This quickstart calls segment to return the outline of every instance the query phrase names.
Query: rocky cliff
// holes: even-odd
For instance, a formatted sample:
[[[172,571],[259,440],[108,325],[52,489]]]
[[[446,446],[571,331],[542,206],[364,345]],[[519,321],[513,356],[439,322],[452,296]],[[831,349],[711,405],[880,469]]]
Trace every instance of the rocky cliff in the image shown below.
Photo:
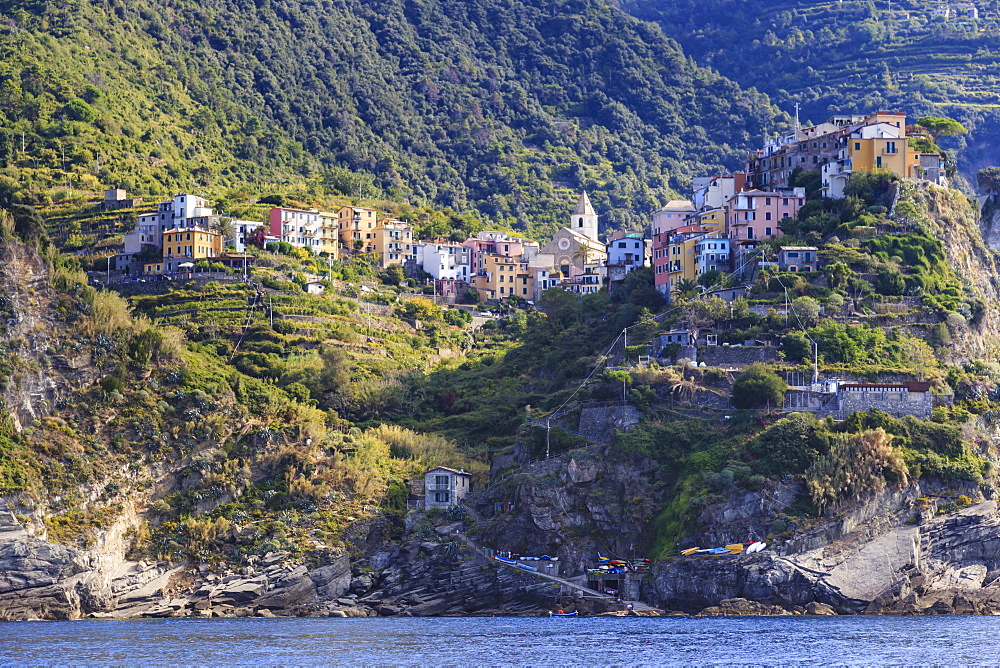
[[[760,555],[673,559],[656,566],[644,592],[648,600],[668,609],[696,612],[740,598],[801,614],[812,604],[821,604],[841,614],[989,613],[1000,608],[1000,569],[1000,515],[995,501],[987,501],[947,513],[932,492],[941,490],[914,485],[905,489],[880,495],[834,521],[825,522]]]

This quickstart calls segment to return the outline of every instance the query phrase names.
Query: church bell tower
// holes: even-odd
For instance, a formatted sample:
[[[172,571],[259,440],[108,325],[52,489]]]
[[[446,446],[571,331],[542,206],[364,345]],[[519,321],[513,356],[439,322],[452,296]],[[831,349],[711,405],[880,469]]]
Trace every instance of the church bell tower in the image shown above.
[[[598,217],[585,190],[581,195],[577,205],[571,217],[571,221],[568,227],[574,232],[586,236],[595,241],[598,241]]]

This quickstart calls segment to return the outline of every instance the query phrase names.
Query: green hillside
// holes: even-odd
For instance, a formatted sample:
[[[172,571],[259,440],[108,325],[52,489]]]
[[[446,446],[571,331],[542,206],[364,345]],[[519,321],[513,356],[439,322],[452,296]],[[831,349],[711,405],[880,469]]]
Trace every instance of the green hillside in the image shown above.
[[[283,187],[325,194],[374,197],[478,211],[533,233],[551,231],[579,189],[587,189],[612,226],[644,224],[646,213],[694,173],[732,168],[776,115],[766,99],[692,63],[661,31],[603,3],[568,1],[545,3],[497,0],[400,3],[394,0],[297,2],[66,2],[56,6],[31,0],[0,1],[0,163],[0,200],[40,198],[36,193],[58,184],[88,188],[117,183],[141,194],[161,194],[173,188],[214,190],[224,186],[246,186],[251,195]]]

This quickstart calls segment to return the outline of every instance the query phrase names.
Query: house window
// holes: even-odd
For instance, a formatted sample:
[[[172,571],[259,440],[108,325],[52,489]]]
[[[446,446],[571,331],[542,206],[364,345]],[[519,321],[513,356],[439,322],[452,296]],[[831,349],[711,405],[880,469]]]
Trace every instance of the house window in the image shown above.
[[[770,227],[766,227],[765,230],[765,236],[769,236],[768,237],[772,236],[772,228]]]
[[[772,219],[772,213],[770,212],[765,212],[765,220],[767,221],[771,221]]]
[[[450,500],[450,492],[435,492],[435,497],[434,499],[436,503],[448,503]]]
[[[887,141],[885,151],[888,154],[896,154],[896,143],[893,141]]]
[[[882,166],[882,157],[877,155],[876,160],[876,168],[881,168]]]
[[[854,146],[854,150],[856,151],[860,151],[861,149],[861,143],[859,142],[855,142]]]
[[[769,197],[765,197],[765,205],[771,205],[771,198]]]
[[[789,202],[788,198],[783,198],[782,205],[784,206],[788,206]]]

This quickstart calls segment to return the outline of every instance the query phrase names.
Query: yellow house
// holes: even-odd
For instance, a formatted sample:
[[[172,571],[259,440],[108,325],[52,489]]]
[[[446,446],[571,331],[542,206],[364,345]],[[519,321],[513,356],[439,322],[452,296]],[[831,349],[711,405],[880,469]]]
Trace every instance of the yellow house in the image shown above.
[[[320,223],[319,252],[328,254],[336,258],[339,251],[339,214],[331,213],[319,212]]]
[[[721,232],[725,230],[726,222],[726,212],[724,208],[715,208],[713,209],[708,209],[691,214],[688,218],[688,225],[698,225],[704,228],[705,232]]]
[[[372,230],[372,251],[379,255],[379,267],[386,267],[393,264],[402,264],[409,260],[416,260],[416,250],[413,240],[413,229],[407,222],[395,219],[388,219],[383,221]]]
[[[848,138],[848,155],[854,172],[870,172],[876,169],[887,169],[902,177],[912,177],[915,171],[920,165],[920,154],[912,149],[908,144],[907,138],[899,137]]]
[[[164,258],[184,258],[197,259],[215,257],[219,257],[222,251],[223,243],[222,235],[215,232],[195,227],[193,228],[176,228],[168,230],[163,233],[163,246],[162,253]]]
[[[703,238],[705,234],[695,234],[691,235],[678,235],[672,239],[667,249],[668,262],[666,271],[667,275],[667,294],[671,293],[678,282],[683,279],[695,281],[698,274],[698,267],[696,249],[697,242]]]
[[[372,252],[374,248],[374,231],[377,225],[377,214],[375,210],[369,208],[345,206],[337,212],[340,244],[345,249],[353,249],[362,252]]]
[[[513,257],[489,254],[480,256],[483,260],[484,271],[472,278],[472,283],[478,294],[480,301],[495,301],[514,296],[530,301],[534,295],[534,273],[529,267],[529,263]]]

